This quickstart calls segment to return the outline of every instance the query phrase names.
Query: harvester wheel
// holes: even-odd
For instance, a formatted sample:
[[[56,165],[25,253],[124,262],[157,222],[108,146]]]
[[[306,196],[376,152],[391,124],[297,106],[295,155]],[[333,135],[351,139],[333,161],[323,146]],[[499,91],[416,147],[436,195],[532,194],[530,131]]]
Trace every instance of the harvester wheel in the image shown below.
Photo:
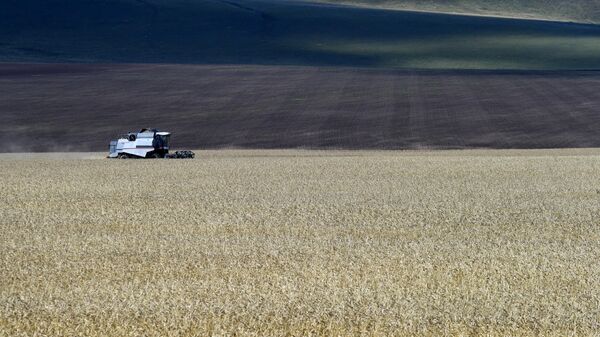
[[[118,159],[129,159],[129,156],[126,154],[120,154],[119,156],[118,154]]]
[[[154,153],[151,157],[151,158],[160,159],[165,157],[163,156],[162,155],[158,153]]]

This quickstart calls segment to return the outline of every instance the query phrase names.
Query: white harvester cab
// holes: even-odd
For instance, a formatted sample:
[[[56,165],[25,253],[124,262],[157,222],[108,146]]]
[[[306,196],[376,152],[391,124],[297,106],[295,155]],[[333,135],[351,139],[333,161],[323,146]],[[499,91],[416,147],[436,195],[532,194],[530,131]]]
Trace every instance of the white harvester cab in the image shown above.
[[[170,132],[160,132],[155,129],[143,129],[139,132],[135,133],[129,133],[116,140],[111,141],[109,147],[109,158],[165,158],[169,152],[169,148]]]

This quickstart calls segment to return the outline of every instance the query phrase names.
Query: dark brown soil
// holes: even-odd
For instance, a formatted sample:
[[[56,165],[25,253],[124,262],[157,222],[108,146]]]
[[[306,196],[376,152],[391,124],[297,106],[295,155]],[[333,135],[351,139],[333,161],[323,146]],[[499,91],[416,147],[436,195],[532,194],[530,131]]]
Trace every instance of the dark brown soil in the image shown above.
[[[268,66],[123,65],[53,65],[1,64],[0,69],[0,106],[2,151],[93,151],[107,149],[109,140],[127,131],[150,126],[173,132],[172,145],[179,148],[334,148],[357,149],[472,148],[545,148],[600,147],[600,72],[533,72],[407,71],[336,68]]]

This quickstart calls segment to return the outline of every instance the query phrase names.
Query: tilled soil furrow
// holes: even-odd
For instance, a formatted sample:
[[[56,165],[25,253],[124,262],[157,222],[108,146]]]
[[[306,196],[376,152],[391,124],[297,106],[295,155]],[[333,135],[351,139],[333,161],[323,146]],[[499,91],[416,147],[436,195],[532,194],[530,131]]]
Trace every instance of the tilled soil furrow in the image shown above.
[[[78,151],[105,150],[107,142],[117,134],[138,128],[152,126],[174,132],[173,146],[191,148],[220,148],[225,147],[270,148],[410,149],[417,148],[511,148],[600,147],[600,137],[593,137],[600,124],[600,73],[588,72],[417,71],[345,68],[276,66],[136,65],[51,65],[4,64],[0,70],[0,112],[3,118],[0,139],[6,145],[2,151]]]

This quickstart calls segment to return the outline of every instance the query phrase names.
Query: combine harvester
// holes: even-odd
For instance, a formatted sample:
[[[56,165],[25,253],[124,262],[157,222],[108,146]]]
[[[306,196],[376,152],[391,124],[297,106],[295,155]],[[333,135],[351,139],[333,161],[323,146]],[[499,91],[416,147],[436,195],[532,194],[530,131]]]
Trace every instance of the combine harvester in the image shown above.
[[[156,129],[143,129],[135,134],[131,132],[117,140],[110,141],[108,158],[130,159],[145,158],[191,159],[195,157],[194,152],[188,150],[184,151],[177,151],[174,153],[169,153],[169,148],[170,132],[161,132]]]

